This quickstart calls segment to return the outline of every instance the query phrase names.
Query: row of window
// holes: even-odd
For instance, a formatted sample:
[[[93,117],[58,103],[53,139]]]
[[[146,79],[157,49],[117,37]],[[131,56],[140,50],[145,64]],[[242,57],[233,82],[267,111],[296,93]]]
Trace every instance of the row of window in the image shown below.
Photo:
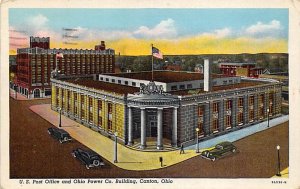
[[[219,105],[216,101],[212,106],[213,110],[213,114],[215,114],[218,116],[213,116],[212,119],[212,126],[211,131],[215,132],[219,131],[219,117],[217,114],[219,111]],[[200,136],[204,136],[204,127],[203,129],[204,123],[204,105],[199,105],[198,108],[198,124],[199,132]],[[225,120],[225,127],[228,129],[232,127],[232,119],[231,114],[227,115],[225,114],[224,118]],[[244,119],[244,115],[243,111],[238,111],[237,116],[237,124],[239,125],[243,124]],[[270,93],[269,100],[269,113],[271,117],[273,113],[273,95],[274,94]],[[261,119],[265,117],[264,106],[260,106],[258,112],[258,118]],[[227,100],[225,103],[226,110],[224,111],[231,111],[232,107],[232,100]],[[255,121],[254,120],[254,109],[249,109],[249,113],[248,114],[249,118],[249,122]],[[239,97],[238,102],[238,106],[239,108],[243,108],[243,103],[244,99]],[[254,104],[254,96],[250,96],[249,99],[249,106],[255,105]],[[264,94],[260,95],[260,99],[264,98]]]
[[[56,90],[56,106],[59,107],[59,101],[61,98],[62,110],[66,110],[68,112],[72,112],[71,107],[71,103],[73,103],[74,111],[74,115],[75,117],[79,117],[78,113],[80,112],[80,119],[84,120],[87,119],[88,118],[88,122],[92,124],[94,124],[100,127],[103,127],[102,108],[102,100],[98,100],[96,101],[98,109],[97,110],[98,121],[96,124],[94,121],[94,115],[93,98],[89,97],[88,98],[88,117],[86,118],[85,115],[86,110],[85,103],[85,95],[81,95],[76,93],[74,93],[74,100],[75,101],[71,102],[71,92],[69,91],[66,92],[66,96],[67,98],[65,100],[65,91],[63,90],[61,91],[61,95],[59,95],[59,91],[57,87]],[[111,131],[113,127],[113,104],[111,103],[107,103],[107,128],[110,132]],[[78,99],[80,98],[81,103],[79,105],[78,103]]]
[[[125,82],[124,80],[122,84],[122,82],[122,80],[118,80],[107,78],[105,78],[105,81],[103,77],[100,77],[100,81],[104,81],[108,82],[121,84],[133,86],[135,86],[133,87],[137,86],[137,83],[135,82],[131,82],[131,85],[129,83],[129,81],[125,80]]]

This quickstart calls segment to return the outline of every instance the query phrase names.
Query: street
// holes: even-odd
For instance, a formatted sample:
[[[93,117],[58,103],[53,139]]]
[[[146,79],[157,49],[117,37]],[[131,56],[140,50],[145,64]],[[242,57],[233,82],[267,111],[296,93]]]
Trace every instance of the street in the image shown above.
[[[10,177],[13,178],[139,178],[143,177],[162,178],[170,177],[171,178],[269,178],[276,174],[277,168],[277,154],[276,145],[280,144],[281,166],[282,170],[288,167],[288,154],[289,150],[288,141],[288,122],[279,125],[262,132],[247,137],[234,143],[235,146],[239,149],[238,153],[225,157],[214,162],[203,159],[197,156],[178,164],[162,169],[147,171],[129,171],[121,169],[105,161],[106,165],[102,168],[98,168],[87,170],[83,164],[71,155],[72,150],[76,148],[88,148],[74,140],[69,143],[61,144],[57,141],[48,135],[47,130],[52,125],[30,110],[29,107],[35,104],[41,104],[50,103],[50,99],[42,100],[16,101],[10,97]]]

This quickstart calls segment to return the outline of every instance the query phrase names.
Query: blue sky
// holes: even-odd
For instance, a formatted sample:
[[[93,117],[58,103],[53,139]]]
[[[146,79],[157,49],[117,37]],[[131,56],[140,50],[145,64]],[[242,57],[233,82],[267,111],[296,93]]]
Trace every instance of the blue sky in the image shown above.
[[[244,37],[260,39],[268,38],[288,40],[288,9],[64,9],[32,9],[14,8],[9,10],[9,25],[12,30],[17,30],[26,31],[26,35],[33,35],[37,36],[44,35],[49,35],[54,41],[62,41],[61,37],[63,33],[62,28],[75,28],[79,30],[71,35],[77,35],[83,41],[92,41],[98,38],[113,41],[128,38],[135,39],[168,40],[176,40],[196,36],[213,36],[217,38],[237,38]]]
[[[48,26],[55,30],[59,30],[63,27],[74,27],[97,28],[99,29],[104,28],[108,30],[112,29],[125,30],[135,29],[141,26],[153,27],[162,20],[170,18],[175,21],[175,25],[181,35],[185,35],[194,34],[202,32],[209,32],[213,30],[228,27],[235,29],[241,29],[258,22],[267,23],[273,20],[278,20],[282,25],[284,29],[284,36],[287,37],[288,19],[288,9],[10,9],[9,19],[10,25],[15,26],[22,25],[25,20],[40,14],[43,15],[49,19]]]

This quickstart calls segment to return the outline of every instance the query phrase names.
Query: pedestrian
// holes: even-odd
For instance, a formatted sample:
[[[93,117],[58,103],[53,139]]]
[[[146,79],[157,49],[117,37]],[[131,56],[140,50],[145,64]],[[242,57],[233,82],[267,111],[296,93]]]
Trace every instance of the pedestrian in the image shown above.
[[[181,144],[180,153],[180,154],[184,154],[185,153],[183,144]]]
[[[160,160],[161,167],[163,167],[163,157],[159,157],[159,162]]]

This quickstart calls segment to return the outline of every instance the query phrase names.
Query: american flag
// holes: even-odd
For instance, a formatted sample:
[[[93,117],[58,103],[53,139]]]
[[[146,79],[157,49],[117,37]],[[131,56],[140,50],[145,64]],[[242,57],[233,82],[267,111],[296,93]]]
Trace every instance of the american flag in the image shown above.
[[[63,58],[63,54],[60,52],[59,51],[56,55],[56,58]]]
[[[161,51],[160,53],[160,50],[155,47],[152,47],[152,55],[155,57],[159,59],[163,59],[163,55]]]

